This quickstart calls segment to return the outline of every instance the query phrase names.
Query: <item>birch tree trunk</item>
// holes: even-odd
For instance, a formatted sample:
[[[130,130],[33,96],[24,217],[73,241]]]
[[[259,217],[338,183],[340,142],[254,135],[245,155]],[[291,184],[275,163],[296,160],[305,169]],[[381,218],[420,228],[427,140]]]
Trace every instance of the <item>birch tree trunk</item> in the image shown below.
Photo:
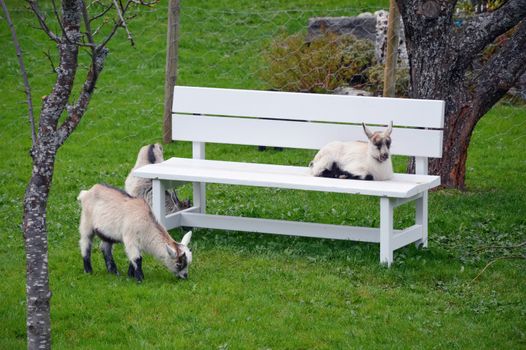
[[[526,70],[526,0],[508,0],[498,9],[493,12],[477,15],[458,26],[453,23],[453,16],[457,1],[445,0],[397,0],[401,15],[404,23],[410,67],[410,94],[412,98],[431,99],[441,99],[446,101],[443,158],[430,160],[429,173],[441,175],[442,186],[464,189],[467,153],[472,133],[478,121],[516,82]],[[510,30],[514,31],[510,39],[485,62],[481,62],[482,53],[496,38]]]

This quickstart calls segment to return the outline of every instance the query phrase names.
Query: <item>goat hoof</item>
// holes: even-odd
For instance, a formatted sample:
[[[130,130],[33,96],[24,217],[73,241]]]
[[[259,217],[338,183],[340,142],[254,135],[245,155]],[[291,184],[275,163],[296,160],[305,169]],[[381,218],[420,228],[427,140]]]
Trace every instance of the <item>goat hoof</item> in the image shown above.
[[[135,276],[135,271],[134,267],[130,264],[127,275],[129,276],[127,277],[134,278]]]

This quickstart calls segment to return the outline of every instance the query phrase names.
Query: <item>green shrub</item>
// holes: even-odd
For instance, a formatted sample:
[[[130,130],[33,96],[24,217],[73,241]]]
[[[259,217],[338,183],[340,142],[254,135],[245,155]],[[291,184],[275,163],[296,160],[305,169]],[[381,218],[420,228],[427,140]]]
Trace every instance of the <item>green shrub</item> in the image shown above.
[[[264,55],[266,66],[262,73],[263,80],[273,89],[285,91],[318,92],[324,92],[331,91],[340,86],[348,85],[356,77],[361,77],[368,67],[374,65],[374,45],[368,41],[358,39],[351,35],[338,35],[331,33],[326,33],[307,42],[304,34],[296,34],[288,36],[281,36],[272,42],[268,50]]]

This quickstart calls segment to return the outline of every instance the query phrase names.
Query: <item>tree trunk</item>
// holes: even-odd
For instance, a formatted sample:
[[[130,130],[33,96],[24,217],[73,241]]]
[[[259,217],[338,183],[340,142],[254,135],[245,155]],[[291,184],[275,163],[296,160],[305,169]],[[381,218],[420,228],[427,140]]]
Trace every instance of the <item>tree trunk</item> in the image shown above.
[[[48,263],[48,247],[46,217],[47,203],[53,175],[57,151],[75,129],[86,111],[109,51],[106,46],[120,27],[125,27],[129,39],[133,42],[125,21],[125,15],[131,4],[148,4],[132,0],[113,2],[119,19],[100,44],[95,44],[91,27],[91,20],[103,17],[102,22],[109,18],[105,16],[110,7],[91,18],[84,0],[62,0],[62,10],[60,18],[53,2],[54,11],[62,34],[60,37],[53,33],[46,22],[46,17],[41,13],[36,0],[28,0],[29,5],[39,21],[40,26],[50,39],[56,42],[61,62],[56,70],[57,78],[50,94],[44,98],[39,120],[38,137],[34,137],[31,151],[32,163],[32,175],[25,192],[24,203],[23,229],[25,242],[27,283],[26,287],[27,297],[27,340],[29,349],[51,349],[50,294],[49,286]],[[79,49],[82,45],[89,48],[92,58],[90,66],[76,102],[70,101],[77,72]],[[65,121],[59,127],[59,121],[63,113],[67,114]],[[81,33],[81,19],[85,20],[83,31]],[[15,46],[17,42],[14,34]]]
[[[467,153],[472,133],[478,121],[515,83],[524,72],[526,67],[523,63],[526,58],[526,3],[522,0],[509,0],[491,14],[483,14],[475,17],[458,27],[453,22],[456,1],[444,0],[397,0],[405,27],[406,41],[410,66],[410,97],[420,99],[440,99],[445,101],[445,120],[442,158],[432,159],[429,165],[429,173],[441,176],[442,186],[461,189],[465,189],[465,180]],[[494,42],[497,37],[512,30],[516,31],[510,37],[508,42],[503,45],[486,61],[481,60],[482,53],[486,47]],[[414,169],[414,162],[410,162],[408,169],[411,173]]]
[[[55,158],[55,150],[53,146],[46,150],[41,145],[38,149],[34,149],[32,153],[33,159],[33,173],[25,193],[23,226],[25,242],[27,278],[26,292],[27,296],[27,333],[28,349],[49,349],[51,345],[50,303],[51,293],[49,286],[48,263],[48,246],[46,222],[46,210],[49,191],[51,184]]]

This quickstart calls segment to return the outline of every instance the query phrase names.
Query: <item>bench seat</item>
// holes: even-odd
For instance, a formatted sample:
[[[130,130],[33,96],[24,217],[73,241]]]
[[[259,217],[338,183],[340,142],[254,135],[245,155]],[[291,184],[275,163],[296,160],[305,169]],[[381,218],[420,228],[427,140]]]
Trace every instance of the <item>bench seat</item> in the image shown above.
[[[291,166],[196,159],[179,158],[172,158],[162,163],[147,165],[134,171],[133,175],[138,177],[172,181],[213,183],[265,187],[344,193],[396,198],[409,198],[440,185],[440,177],[431,175],[395,174],[391,180],[385,181],[371,181],[340,179],[317,177],[310,175],[308,167]]]

